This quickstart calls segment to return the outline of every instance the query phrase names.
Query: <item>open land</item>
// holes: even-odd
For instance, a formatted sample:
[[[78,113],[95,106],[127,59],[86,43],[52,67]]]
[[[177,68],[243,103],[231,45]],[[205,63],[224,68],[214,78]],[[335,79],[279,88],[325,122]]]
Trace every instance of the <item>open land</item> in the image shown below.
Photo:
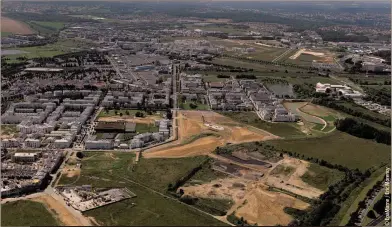
[[[352,169],[356,169],[365,170],[372,167],[377,166],[381,163],[385,162],[390,159],[390,147],[384,144],[377,143],[369,140],[358,138],[342,132],[333,131],[335,132],[319,137],[303,139],[290,139],[271,141],[266,141],[266,143],[272,145],[278,149],[283,149],[288,151],[295,152],[306,157],[311,157],[321,159],[333,164],[339,164]]]
[[[101,187],[126,187],[137,195],[137,197],[99,208],[85,212],[84,215],[94,217],[97,223],[101,225],[223,225],[223,223],[210,216],[167,196],[161,193],[166,190],[168,184],[172,183],[182,176],[201,162],[207,157],[198,157],[182,159],[141,159],[136,166],[134,162],[135,155],[131,153],[97,152],[87,152],[86,157],[82,159],[82,167],[81,176],[74,185],[84,185],[88,184]],[[112,153],[110,156],[104,153]]]
[[[9,18],[5,17],[1,17],[1,31],[4,32],[8,32],[16,34],[32,34],[34,33],[32,29],[26,24],[22,22]]]
[[[1,225],[4,226],[59,226],[61,223],[56,219],[53,211],[48,209],[40,202],[33,201],[27,200],[18,200],[20,201],[10,202],[1,205]]]
[[[182,157],[208,154],[213,151],[216,147],[224,145],[227,143],[239,143],[272,139],[277,137],[256,128],[249,128],[238,123],[224,116],[217,113],[206,111],[180,111],[178,117],[179,127],[178,131],[179,133],[177,141],[160,146],[144,151],[143,157]],[[184,141],[188,140],[190,137],[207,132],[216,134],[219,136],[209,136],[201,138],[188,144],[184,144]],[[225,129],[221,131],[215,131],[208,127],[203,122],[203,118],[207,122],[221,126]]]

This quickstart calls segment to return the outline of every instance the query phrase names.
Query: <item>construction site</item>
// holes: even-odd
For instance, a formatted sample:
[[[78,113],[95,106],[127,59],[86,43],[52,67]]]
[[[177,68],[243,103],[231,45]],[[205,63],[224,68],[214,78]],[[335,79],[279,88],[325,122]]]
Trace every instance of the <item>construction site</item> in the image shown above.
[[[57,187],[56,192],[60,194],[63,198],[68,206],[72,206],[73,208],[82,212],[94,209],[114,203],[127,199],[133,198],[137,196],[127,188],[98,189],[93,189],[91,185],[83,185],[85,186],[67,187]]]
[[[316,199],[324,192],[305,183],[301,178],[307,170],[309,163],[301,160],[291,158],[286,156],[276,163],[263,160],[258,160],[259,164],[252,163],[248,163],[249,159],[234,154],[235,159],[229,158],[230,154],[225,157],[218,155],[210,155],[214,160],[210,168],[214,171],[226,174],[226,177],[217,178],[211,181],[202,183],[195,181],[191,181],[177,190],[184,192],[183,196],[188,196],[195,198],[226,200],[233,200],[233,205],[221,219],[226,219],[228,215],[234,214],[239,218],[243,218],[251,224],[256,224],[260,226],[287,225],[294,219],[283,210],[288,207],[304,210],[310,206],[309,201]],[[265,165],[259,165],[262,161]],[[300,195],[300,197],[294,197],[294,195]]]
[[[260,129],[251,126],[247,126],[234,121],[229,118],[217,113],[209,111],[178,111],[178,115],[175,120],[178,122],[178,139],[160,146],[145,150],[143,153],[143,157],[149,158],[156,157],[184,157],[209,154],[219,146],[222,146],[228,144],[232,144],[256,141],[260,141],[279,138],[277,136]]]

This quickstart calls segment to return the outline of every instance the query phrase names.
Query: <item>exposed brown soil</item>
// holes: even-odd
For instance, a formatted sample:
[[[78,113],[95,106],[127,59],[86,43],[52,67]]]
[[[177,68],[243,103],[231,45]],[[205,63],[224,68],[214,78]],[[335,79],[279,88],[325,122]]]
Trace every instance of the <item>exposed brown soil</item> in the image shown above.
[[[9,32],[17,34],[33,34],[33,30],[26,24],[22,22],[18,21],[5,17],[1,17],[1,32]]]

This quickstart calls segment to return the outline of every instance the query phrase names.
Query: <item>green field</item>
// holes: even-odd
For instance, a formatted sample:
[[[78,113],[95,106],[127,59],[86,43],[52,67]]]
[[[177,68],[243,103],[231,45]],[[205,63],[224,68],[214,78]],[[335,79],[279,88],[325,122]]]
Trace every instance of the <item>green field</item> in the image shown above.
[[[39,21],[32,21],[29,23],[33,23],[45,28],[48,29],[52,30],[57,31],[63,28],[64,27],[64,23],[60,22],[55,22]]]
[[[204,167],[200,170],[186,182],[184,186],[199,184],[207,183],[217,179],[224,178],[228,177],[228,175],[224,173],[212,170],[209,162],[208,166],[207,164],[203,166]]]
[[[252,112],[219,112],[219,113],[229,117],[236,121],[256,127],[267,131],[275,135],[286,138],[292,138],[305,137],[306,135],[300,130],[298,125],[295,123],[274,123],[263,121],[258,117],[256,113]]]
[[[18,133],[18,131],[16,127],[16,125],[3,125],[3,123],[0,127],[1,131],[1,134],[4,135],[9,135],[13,134]]]
[[[10,32],[1,32],[1,37],[6,37],[14,33]]]
[[[135,129],[137,133],[144,133],[149,132],[154,133],[152,132],[157,132],[159,131],[159,127],[154,125],[155,124],[148,124],[136,123],[136,125]]]
[[[147,225],[151,226],[162,225],[180,226],[191,225],[197,226],[214,225],[223,225],[223,223],[192,208],[174,199],[170,199],[158,193],[166,191],[168,184],[172,183],[203,161],[207,157],[199,157],[179,159],[141,159],[137,165],[134,164],[134,155],[130,153],[102,152],[87,152],[85,157],[82,161],[82,170],[80,178],[75,185],[91,184],[95,187],[126,187],[137,195],[137,197],[107,206],[89,211],[85,212],[85,215],[94,217],[101,225]]]
[[[7,60],[8,63],[21,62],[16,58],[21,57],[25,57],[29,59],[33,58],[44,57],[51,57],[62,54],[74,52],[79,52],[77,51],[88,49],[96,45],[82,41],[71,40],[65,39],[60,39],[55,43],[42,46],[27,47],[15,48],[11,48],[14,50],[18,50],[28,52],[21,54],[14,55],[10,55],[4,56],[10,60]]]
[[[307,54],[301,54],[298,58],[294,59],[286,59],[285,63],[290,63],[305,66],[312,66],[312,64],[314,60],[318,61],[324,59],[313,55]],[[288,55],[289,57],[292,55]],[[294,51],[293,55],[295,53]]]
[[[1,225],[4,226],[60,226],[61,224],[45,206],[41,203],[27,200],[19,200],[21,201],[10,202],[1,205]]]
[[[193,102],[188,102],[184,103],[182,103],[178,106],[182,109],[187,110],[209,110],[209,106],[206,104],[199,103]],[[190,105],[191,103],[195,104],[197,106],[196,108],[192,108]]]
[[[306,157],[311,157],[325,160],[333,164],[339,164],[347,167],[353,169],[357,168],[364,171],[372,167],[379,166],[382,162],[387,163],[390,158],[390,147],[384,144],[377,143],[369,140],[361,139],[342,132],[335,131],[335,132],[329,134],[322,137],[309,138],[305,139],[291,139],[267,141],[265,143],[273,146],[277,149],[283,149],[288,151],[295,152]]]
[[[345,174],[342,172],[335,169],[332,169],[312,163],[310,163],[310,165],[304,175],[301,176],[301,179],[306,183],[314,187],[324,191],[327,191],[329,186],[334,184],[343,179]]]

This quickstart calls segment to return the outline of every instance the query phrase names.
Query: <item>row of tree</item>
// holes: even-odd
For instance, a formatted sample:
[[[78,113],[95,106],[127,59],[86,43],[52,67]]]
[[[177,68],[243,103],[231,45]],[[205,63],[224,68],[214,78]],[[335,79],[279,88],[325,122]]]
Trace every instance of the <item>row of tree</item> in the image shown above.
[[[320,98],[316,98],[312,100],[312,103],[325,106],[336,110],[341,111],[350,115],[361,118],[383,125],[387,127],[391,127],[391,121],[388,117],[383,117],[383,115],[379,114],[371,113],[367,113],[371,110],[368,110],[354,103],[350,100],[346,99],[339,101],[332,98],[326,97],[322,97]],[[353,108],[350,106],[357,107],[359,108]],[[364,111],[362,111],[358,110],[360,109]],[[348,104],[350,105],[345,105]]]
[[[367,124],[360,122],[355,119],[351,118],[345,118],[343,119],[339,119],[335,121],[335,125],[338,130],[345,132],[357,137],[361,138],[374,140],[379,143],[383,143],[389,145],[391,144],[391,133],[387,131],[381,130],[373,127]]]

